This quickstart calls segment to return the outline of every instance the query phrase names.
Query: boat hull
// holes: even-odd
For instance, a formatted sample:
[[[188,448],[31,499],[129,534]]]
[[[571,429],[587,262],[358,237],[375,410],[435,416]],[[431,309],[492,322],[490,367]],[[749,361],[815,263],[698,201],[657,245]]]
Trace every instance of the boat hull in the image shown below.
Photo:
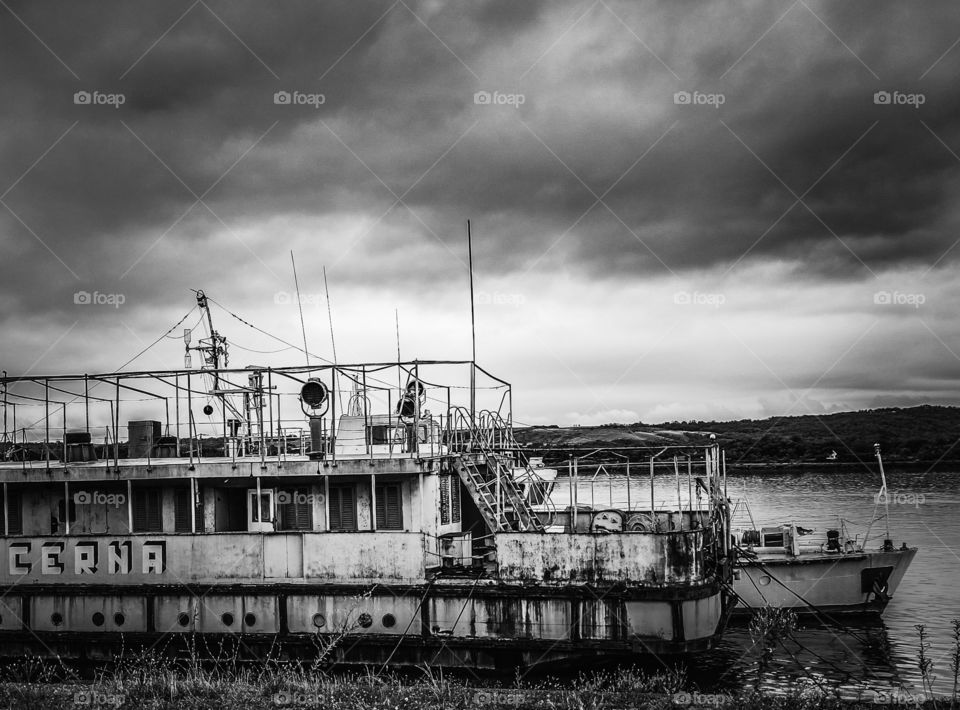
[[[748,615],[756,608],[766,606],[789,608],[801,614],[851,614],[874,615],[882,614],[917,552],[916,548],[897,550],[830,555],[822,554],[789,557],[785,555],[761,555],[755,560],[742,560],[734,576],[733,588],[740,601],[733,611],[736,616]]]
[[[439,582],[423,585],[244,585],[107,587],[96,585],[79,590],[45,585],[20,585],[3,590],[0,657],[49,656],[92,662],[114,658],[138,645],[176,656],[193,646],[212,650],[234,647],[247,660],[324,656],[328,664],[361,665],[389,663],[396,666],[428,664],[493,670],[520,665],[529,667],[604,656],[641,656],[696,652],[711,648],[723,623],[725,606],[719,582],[667,590],[588,585],[558,587],[482,584],[466,579],[459,583]]]

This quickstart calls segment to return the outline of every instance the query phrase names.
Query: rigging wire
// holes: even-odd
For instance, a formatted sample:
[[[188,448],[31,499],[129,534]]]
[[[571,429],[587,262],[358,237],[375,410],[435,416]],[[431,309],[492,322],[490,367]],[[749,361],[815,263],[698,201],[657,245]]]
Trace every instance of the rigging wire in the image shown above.
[[[309,353],[303,348],[270,333],[258,327],[234,313],[208,295],[207,300],[213,303],[222,309],[229,315],[240,322],[256,331],[303,353],[333,366],[334,363],[328,359],[313,353]]]
[[[336,366],[336,363],[324,357],[318,355],[268,332],[260,328],[229,310],[225,306],[208,295],[207,300],[221,308],[229,315],[238,321],[258,332],[286,345],[291,348],[330,365]],[[392,388],[392,384],[376,378],[369,378],[370,380],[386,386]],[[446,401],[433,397],[427,397],[444,405]]]
[[[171,333],[186,320],[197,307],[196,304],[175,324],[153,342],[130,359],[118,368],[115,372],[119,372],[136,360],[157,344]],[[35,421],[26,427],[31,429],[39,424],[49,418],[46,416]],[[104,382],[98,380],[88,390],[93,390]],[[64,404],[71,404],[81,399],[79,393],[75,398]]]
[[[292,349],[292,346],[290,346],[275,350],[259,350],[242,346],[231,340],[230,344],[232,347],[237,348],[241,350],[258,354],[274,354],[286,351]]]
[[[132,358],[118,368],[115,372],[119,372],[148,351],[171,333],[182,324],[197,307],[196,305],[187,313],[181,319],[162,335],[155,340],[149,345]]]
[[[161,337],[171,339],[178,340],[183,336],[175,335],[170,335],[171,330]],[[195,330],[204,320],[202,312],[200,317],[196,323],[190,328],[191,331]],[[176,328],[176,325],[173,327]],[[196,308],[196,306],[193,307]]]

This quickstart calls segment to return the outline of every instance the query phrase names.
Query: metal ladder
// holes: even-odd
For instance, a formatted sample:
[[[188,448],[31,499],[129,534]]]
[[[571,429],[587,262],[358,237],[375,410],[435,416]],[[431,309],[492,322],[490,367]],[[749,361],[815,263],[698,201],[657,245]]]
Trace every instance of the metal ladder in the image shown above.
[[[544,526],[536,514],[530,507],[522,493],[513,480],[511,468],[503,465],[498,456],[485,452],[476,455],[470,454],[461,454],[455,461],[455,468],[489,527],[493,532],[544,532]],[[499,501],[498,498],[498,473],[499,475]]]

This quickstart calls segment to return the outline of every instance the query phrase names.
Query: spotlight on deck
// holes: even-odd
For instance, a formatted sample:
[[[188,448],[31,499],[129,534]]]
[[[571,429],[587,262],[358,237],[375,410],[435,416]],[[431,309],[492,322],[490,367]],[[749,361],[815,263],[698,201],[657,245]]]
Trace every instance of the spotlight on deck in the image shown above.
[[[301,386],[300,397],[301,409],[308,418],[311,437],[311,445],[307,456],[312,460],[323,460],[327,445],[322,417],[329,407],[329,391],[326,385],[318,378],[310,378]]]
[[[306,415],[311,417],[322,416],[325,412],[329,404],[329,391],[326,385],[318,378],[310,378],[301,386],[300,397],[301,405],[303,410]]]

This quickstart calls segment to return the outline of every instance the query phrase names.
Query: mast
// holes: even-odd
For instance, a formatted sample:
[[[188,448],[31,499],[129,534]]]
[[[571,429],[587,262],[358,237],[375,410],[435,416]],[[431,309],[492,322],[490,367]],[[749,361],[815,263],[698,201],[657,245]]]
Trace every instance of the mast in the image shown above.
[[[880,449],[880,444],[875,442],[874,446],[875,454],[878,463],[882,484],[881,491],[885,508],[885,524],[886,538],[890,539],[889,526],[889,497],[887,491],[887,486]]]
[[[310,363],[309,350],[308,352],[306,332],[303,315],[302,302],[295,263],[293,249],[290,253],[296,291],[304,346],[304,352],[306,359],[306,364],[309,368]],[[335,355],[333,360],[336,360]],[[324,278],[325,276],[325,269],[324,271]]]
[[[208,303],[208,299],[203,290],[196,290],[197,306],[205,313],[210,336],[206,339],[201,338],[197,346],[190,346],[192,332],[185,328],[184,338],[187,356],[185,360],[189,368],[189,355],[191,350],[196,350],[202,355],[201,370],[205,370],[212,376],[212,385],[210,393],[221,401],[225,416],[228,408],[235,418],[249,425],[249,419],[228,399],[227,394],[237,392],[230,390],[225,390],[220,387],[219,368],[228,366],[229,362],[227,338],[219,334],[214,328],[211,311]]]
[[[471,333],[471,357],[470,380],[470,404],[471,420],[475,420],[476,400],[476,348],[475,325],[475,307],[472,252],[472,240],[471,223],[468,218],[467,223],[468,247],[468,262],[470,293]]]

